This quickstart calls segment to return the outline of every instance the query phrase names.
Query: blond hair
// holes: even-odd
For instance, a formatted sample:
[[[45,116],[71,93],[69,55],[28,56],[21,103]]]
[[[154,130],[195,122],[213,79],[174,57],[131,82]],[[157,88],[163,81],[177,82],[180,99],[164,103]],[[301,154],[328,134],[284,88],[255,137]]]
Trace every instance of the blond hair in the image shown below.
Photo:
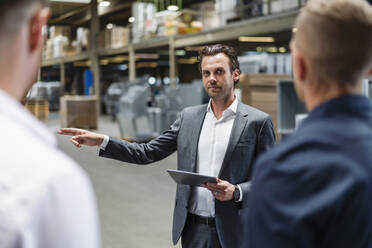
[[[297,29],[295,36],[295,47],[305,53],[310,60],[314,69],[318,75],[319,79],[326,81],[334,81],[343,84],[356,84],[372,68],[372,6],[368,4],[365,0],[309,0],[298,17],[295,25]]]

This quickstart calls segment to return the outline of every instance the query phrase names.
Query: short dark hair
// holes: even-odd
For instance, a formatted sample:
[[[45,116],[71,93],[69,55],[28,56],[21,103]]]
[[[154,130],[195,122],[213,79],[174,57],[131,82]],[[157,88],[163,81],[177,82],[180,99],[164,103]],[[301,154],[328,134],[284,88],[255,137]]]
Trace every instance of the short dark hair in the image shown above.
[[[0,37],[6,34],[8,35],[13,32],[17,32],[21,26],[22,22],[28,18],[30,14],[30,10],[32,6],[38,4],[41,6],[48,6],[48,0],[0,0]]]
[[[202,71],[201,66],[202,61],[205,56],[213,56],[218,54],[221,53],[225,54],[229,59],[230,63],[230,68],[231,72],[235,71],[237,68],[240,72],[240,67],[236,52],[234,48],[230,46],[222,44],[214,44],[216,45],[205,46],[199,51],[199,55],[198,59],[199,63],[199,69],[200,73]],[[235,85],[239,82],[239,78],[238,80],[234,81],[234,85]]]

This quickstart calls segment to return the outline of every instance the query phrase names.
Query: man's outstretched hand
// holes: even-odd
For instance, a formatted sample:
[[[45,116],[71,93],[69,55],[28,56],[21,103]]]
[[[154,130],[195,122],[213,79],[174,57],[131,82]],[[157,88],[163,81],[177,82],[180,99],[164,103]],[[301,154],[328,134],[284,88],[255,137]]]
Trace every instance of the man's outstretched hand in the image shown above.
[[[104,139],[104,135],[91,132],[86,130],[74,128],[61,128],[58,132],[59,134],[64,135],[68,135],[72,136],[70,140],[75,146],[80,148],[82,144],[89,146],[97,146],[101,145]]]

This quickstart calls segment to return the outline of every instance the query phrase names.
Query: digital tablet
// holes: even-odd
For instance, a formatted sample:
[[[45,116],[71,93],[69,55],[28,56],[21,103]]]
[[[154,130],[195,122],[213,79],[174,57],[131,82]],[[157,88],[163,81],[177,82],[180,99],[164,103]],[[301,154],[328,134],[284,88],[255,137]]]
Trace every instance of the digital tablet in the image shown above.
[[[182,171],[178,170],[168,169],[167,171],[176,183],[180,184],[184,184],[192,186],[201,186],[201,185],[209,182],[213,183],[217,183],[217,178],[215,177],[200,174],[191,172]]]

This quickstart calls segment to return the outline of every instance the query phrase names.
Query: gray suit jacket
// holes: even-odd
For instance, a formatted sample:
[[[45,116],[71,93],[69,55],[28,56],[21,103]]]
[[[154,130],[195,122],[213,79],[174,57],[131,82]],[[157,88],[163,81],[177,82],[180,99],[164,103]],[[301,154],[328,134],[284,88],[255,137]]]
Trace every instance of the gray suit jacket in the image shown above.
[[[216,200],[215,204],[216,226],[222,247],[233,248],[246,247],[248,243],[246,232],[248,232],[247,220],[249,212],[249,203],[250,181],[254,162],[258,155],[268,150],[275,142],[275,136],[270,116],[263,112],[239,102],[237,112],[225,157],[218,177],[231,183],[240,185],[243,192],[243,201],[239,203],[231,201],[224,202]],[[160,136],[146,144],[131,143],[110,137],[110,140],[104,151],[100,150],[100,156],[138,164],[146,164],[161,160],[177,150],[178,156],[178,169],[186,171],[195,172],[197,160],[198,143],[201,130],[208,105],[201,105],[184,109],[173,125]],[[177,243],[183,231],[188,211],[188,204],[190,197],[191,187],[187,185],[177,185],[176,199],[173,220],[173,243]]]

